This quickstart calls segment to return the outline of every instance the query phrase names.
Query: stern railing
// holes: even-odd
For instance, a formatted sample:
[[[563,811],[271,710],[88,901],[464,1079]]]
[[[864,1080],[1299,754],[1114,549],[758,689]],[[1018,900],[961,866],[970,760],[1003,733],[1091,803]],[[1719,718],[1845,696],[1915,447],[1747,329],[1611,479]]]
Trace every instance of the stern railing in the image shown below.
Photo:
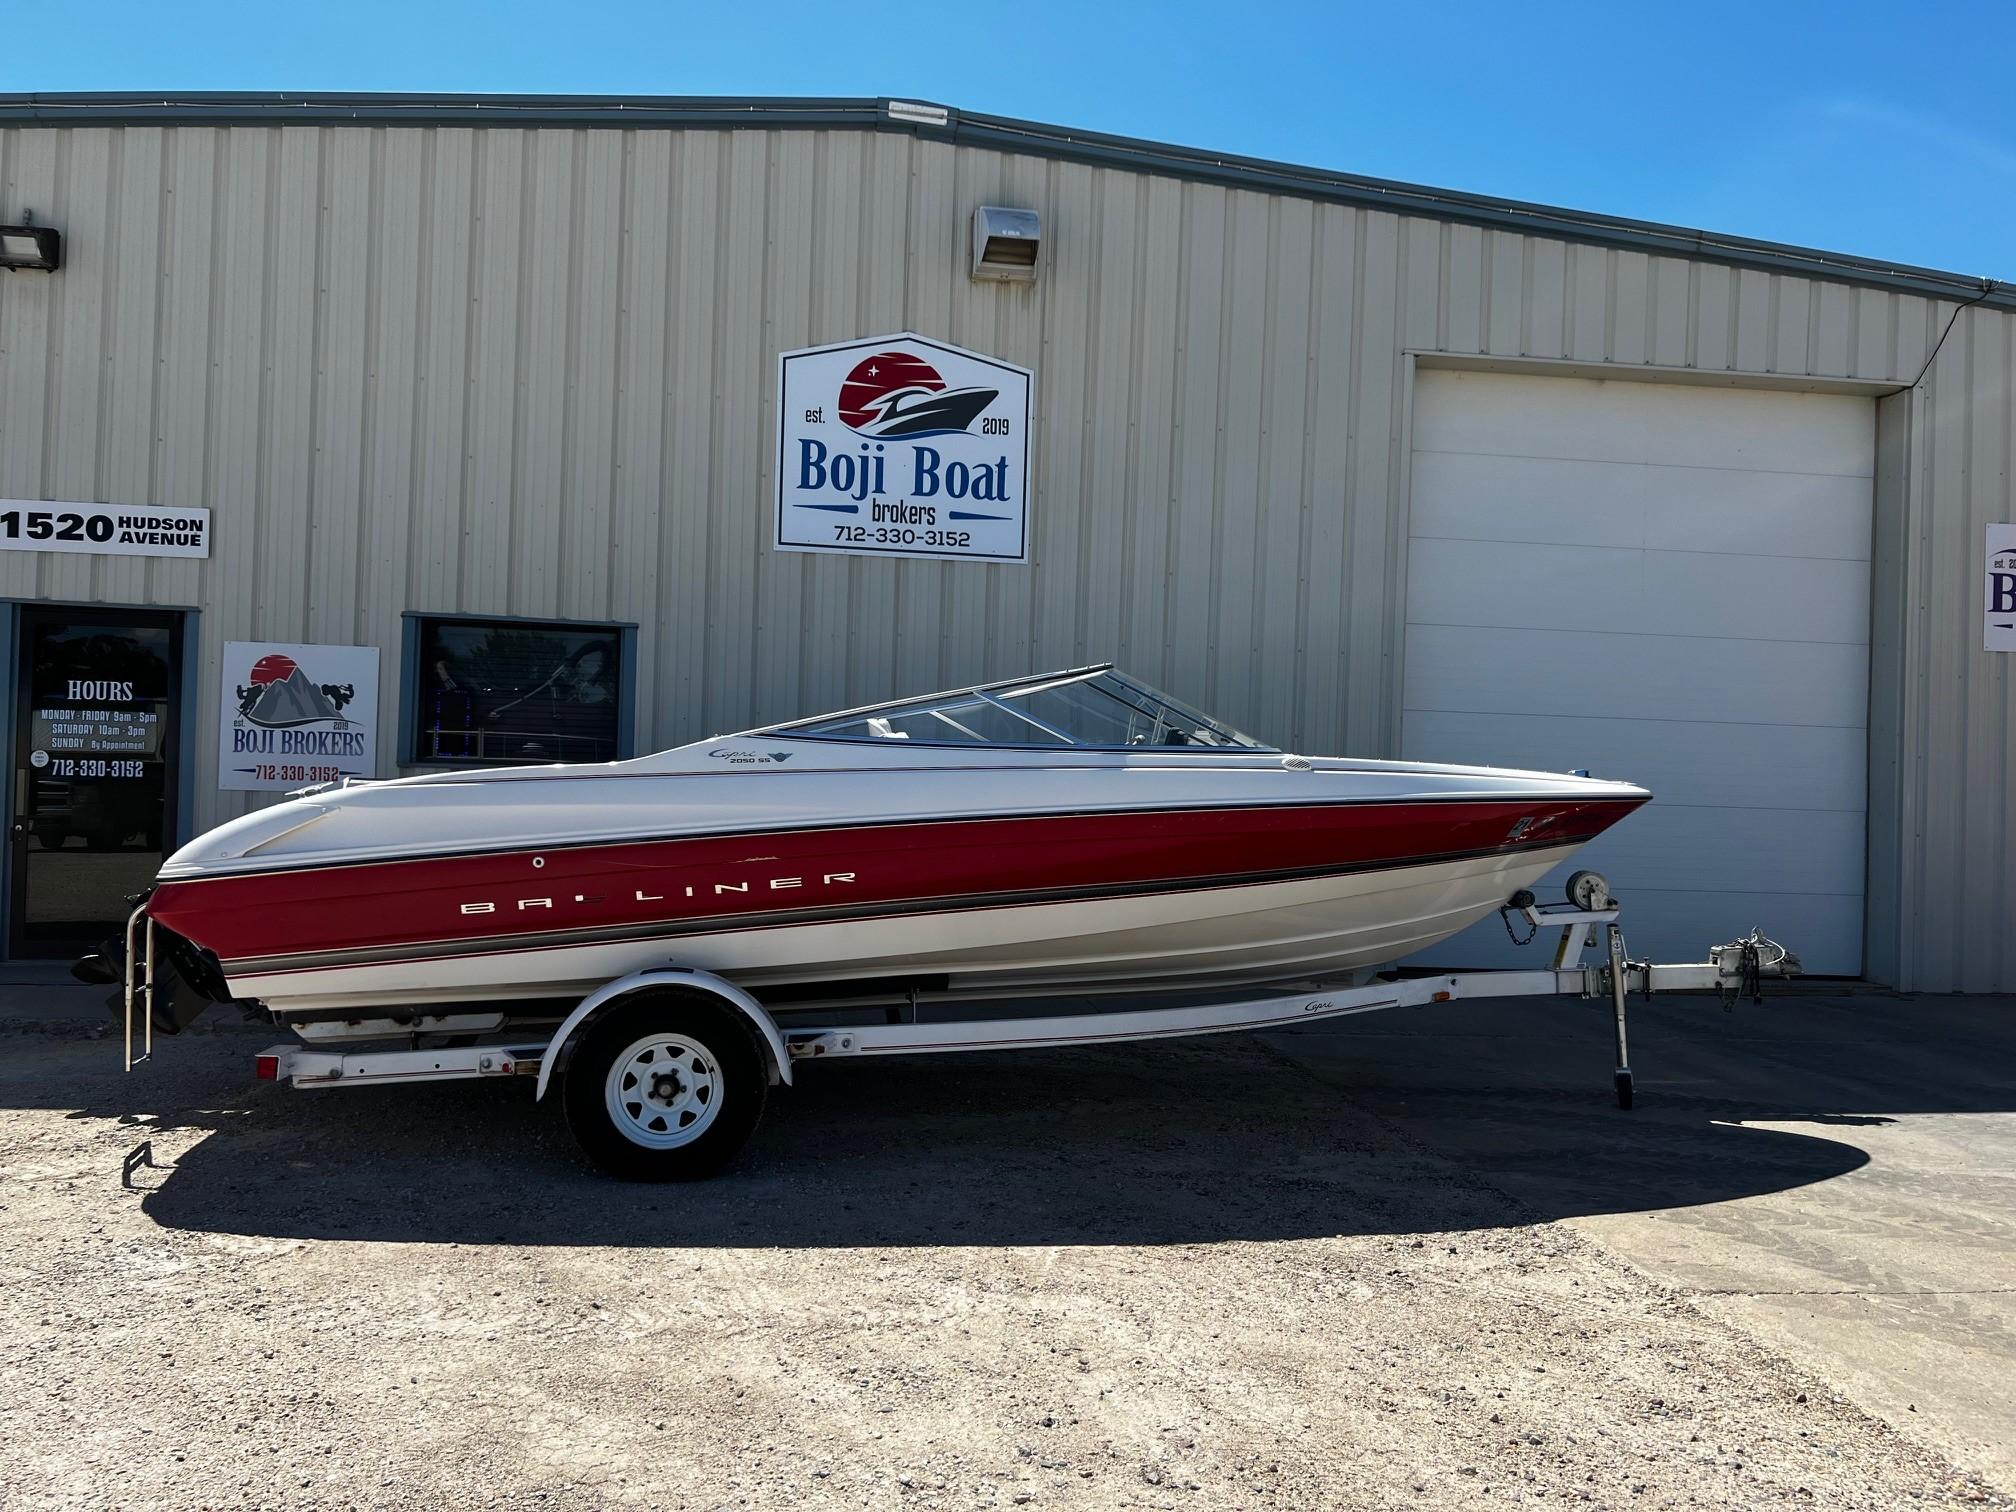
[[[126,923],[124,961],[124,1022],[125,1068],[129,1073],[135,1064],[150,1059],[152,1051],[153,1005],[156,957],[156,924],[144,903],[133,911]],[[134,1027],[133,1021],[136,995],[144,1002],[143,1051],[137,1062],[133,1052]],[[136,983],[136,932],[142,929],[144,920],[144,963],[142,979]]]

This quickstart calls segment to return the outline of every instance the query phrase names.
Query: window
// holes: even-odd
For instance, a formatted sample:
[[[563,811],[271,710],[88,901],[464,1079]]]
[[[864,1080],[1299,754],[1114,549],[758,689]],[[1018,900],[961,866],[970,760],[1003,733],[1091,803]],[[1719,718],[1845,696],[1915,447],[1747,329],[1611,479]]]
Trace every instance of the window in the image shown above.
[[[772,728],[792,735],[846,739],[910,739],[940,743],[992,743],[1031,746],[1058,745],[1100,747],[1177,746],[1274,749],[1106,666],[896,702]]]
[[[633,627],[503,619],[483,620],[411,615],[407,617],[407,713],[403,760],[418,765],[510,765],[611,761],[630,755],[630,658]]]

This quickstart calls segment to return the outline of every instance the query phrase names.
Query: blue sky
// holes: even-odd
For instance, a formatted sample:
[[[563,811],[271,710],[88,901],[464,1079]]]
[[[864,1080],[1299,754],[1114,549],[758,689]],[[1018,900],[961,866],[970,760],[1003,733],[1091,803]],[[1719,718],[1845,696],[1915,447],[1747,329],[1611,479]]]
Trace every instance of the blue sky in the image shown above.
[[[20,4],[10,5],[0,60],[0,91],[223,89],[914,96],[977,110],[2016,279],[2016,34],[2006,4],[1942,5],[1289,5],[964,3],[819,5],[626,3],[268,3]]]

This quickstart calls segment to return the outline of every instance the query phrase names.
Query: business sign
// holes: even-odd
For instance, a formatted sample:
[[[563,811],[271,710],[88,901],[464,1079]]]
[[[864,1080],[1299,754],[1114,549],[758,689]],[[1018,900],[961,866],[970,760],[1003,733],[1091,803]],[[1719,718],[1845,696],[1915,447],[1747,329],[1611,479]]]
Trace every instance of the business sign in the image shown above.
[[[210,556],[210,511],[206,508],[177,508],[13,500],[0,500],[0,550],[206,558]]]
[[[36,776],[60,780],[125,781],[146,777],[149,763],[160,761],[165,703],[145,696],[132,678],[68,679],[37,699],[29,715],[30,765]]]
[[[775,543],[777,550],[1024,563],[1030,554],[1027,511],[1032,382],[1031,370],[907,333],[782,353],[780,358]]]
[[[1984,589],[1985,649],[1992,651],[2016,651],[2016,524],[1992,524],[1987,527],[1985,585]]]
[[[226,642],[223,653],[223,697],[219,750],[219,788],[240,791],[285,791],[311,784],[376,775],[379,651],[371,647]]]

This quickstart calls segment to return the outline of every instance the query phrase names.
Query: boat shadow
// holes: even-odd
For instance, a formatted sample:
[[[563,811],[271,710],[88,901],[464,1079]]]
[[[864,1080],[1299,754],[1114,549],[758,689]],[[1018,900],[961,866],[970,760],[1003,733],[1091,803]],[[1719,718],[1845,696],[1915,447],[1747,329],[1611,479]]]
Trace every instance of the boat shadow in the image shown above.
[[[1718,1038],[1697,1005],[1641,1015],[1639,1054],[1664,1069],[1627,1114],[1610,1102],[1604,1024],[1573,1005],[1526,1017],[1523,1029],[1472,1018],[1489,1005],[1466,1004],[1400,1021],[1383,1015],[1305,1032],[1071,1050],[828,1063],[802,1069],[797,1088],[779,1091],[753,1143],[724,1179],[688,1186],[639,1186],[607,1180],[584,1165],[554,1103],[532,1106],[521,1083],[364,1088],[325,1094],[239,1083],[131,1124],[135,1138],[175,1127],[208,1129],[168,1170],[138,1172],[146,1213],[167,1228],[258,1236],[393,1242],[682,1248],[1186,1244],[1480,1230],[1588,1214],[1715,1203],[1829,1180],[1868,1162],[1853,1133],[1904,1112],[2009,1109],[2016,1100],[1993,1066],[2006,1065],[2011,1033],[1980,1014],[1937,1045],[1938,1026],[1884,998],[1878,1008],[1796,1007],[1764,1033]]]

